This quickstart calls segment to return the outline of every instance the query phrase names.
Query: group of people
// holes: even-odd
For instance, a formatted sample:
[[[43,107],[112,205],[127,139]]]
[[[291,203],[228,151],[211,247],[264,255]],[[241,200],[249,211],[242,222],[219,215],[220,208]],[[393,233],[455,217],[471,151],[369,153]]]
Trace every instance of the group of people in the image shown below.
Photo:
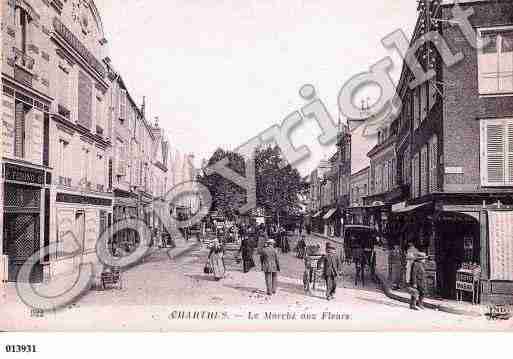
[[[275,239],[268,236],[261,230],[258,235],[258,242],[262,244],[255,246],[248,236],[243,235],[240,250],[243,272],[247,273],[255,267],[254,252],[257,246],[261,269],[264,274],[267,295],[276,295],[278,276],[280,269],[280,263]],[[426,292],[426,277],[425,264],[428,257],[425,253],[418,251],[411,242],[406,254],[406,281],[409,285],[408,289],[411,295],[410,306],[412,310],[424,309],[424,299]],[[321,271],[326,284],[326,299],[332,301],[335,297],[338,279],[342,274],[342,261],[335,247],[331,242],[327,242],[325,253],[317,262],[317,269]],[[215,279],[219,280],[225,276],[226,270],[224,259],[224,252],[222,244],[216,238],[212,245],[208,257],[208,264]],[[301,234],[296,247],[298,258],[305,259],[306,264],[307,250],[305,236]]]

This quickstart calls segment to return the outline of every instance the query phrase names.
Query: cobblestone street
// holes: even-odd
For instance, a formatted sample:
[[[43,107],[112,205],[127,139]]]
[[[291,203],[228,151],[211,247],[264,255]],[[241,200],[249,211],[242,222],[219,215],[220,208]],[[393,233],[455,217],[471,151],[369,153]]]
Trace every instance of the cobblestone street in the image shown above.
[[[5,329],[14,330],[22,328],[36,330],[41,327],[50,330],[68,329],[83,330],[107,330],[117,328],[128,330],[161,330],[182,329],[199,330],[216,330],[216,321],[203,321],[200,328],[192,321],[173,320],[172,313],[179,311],[214,311],[226,313],[230,326],[236,329],[238,320],[247,319],[248,313],[279,312],[291,312],[322,316],[323,311],[332,315],[350,315],[344,320],[340,319],[298,322],[294,320],[253,321],[254,327],[245,325],[243,329],[287,329],[314,328],[327,330],[342,329],[394,329],[437,330],[448,329],[501,330],[513,328],[513,322],[491,322],[482,317],[458,316],[430,310],[415,312],[409,310],[406,304],[394,301],[386,297],[378,290],[373,282],[369,280],[365,288],[354,286],[353,279],[354,268],[344,264],[344,277],[340,282],[336,300],[328,302],[324,298],[322,285],[310,296],[304,294],[302,281],[303,261],[296,258],[294,252],[280,255],[282,270],[279,277],[278,294],[272,297],[265,296],[265,285],[256,254],[257,268],[246,274],[242,272],[241,265],[232,260],[234,252],[227,252],[227,277],[217,283],[210,275],[203,274],[203,268],[209,250],[203,245],[192,241],[181,246],[178,253],[173,257],[163,250],[155,252],[141,264],[125,272],[123,278],[123,290],[91,291],[78,302],[53,313],[46,313],[43,318],[31,318],[29,309],[19,302],[13,287],[9,287],[2,298],[4,303],[0,310]],[[308,242],[324,245],[325,239],[310,236]],[[295,241],[291,240],[291,248],[295,248]]]

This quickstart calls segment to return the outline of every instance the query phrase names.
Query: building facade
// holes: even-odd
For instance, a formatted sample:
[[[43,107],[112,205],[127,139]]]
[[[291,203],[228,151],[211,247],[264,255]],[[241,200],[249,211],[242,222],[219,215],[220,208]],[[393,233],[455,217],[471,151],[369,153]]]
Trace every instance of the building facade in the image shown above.
[[[106,217],[111,207],[111,197],[104,186],[106,177],[105,153],[110,144],[103,131],[105,118],[103,98],[107,89],[104,67],[101,62],[106,52],[101,20],[93,2],[87,1],[2,1],[2,30],[3,136],[5,186],[3,219],[4,251],[8,257],[8,280],[14,280],[20,264],[41,248],[51,243],[57,243],[58,253],[36,259],[33,281],[42,280],[44,267],[48,274],[65,269],[69,262],[76,262],[69,253],[79,250],[84,256],[92,251],[99,228],[100,218]]]
[[[95,247],[99,235],[114,222],[124,218],[136,217],[144,220],[148,226],[162,228],[163,224],[154,213],[153,200],[161,197],[179,180],[191,180],[195,178],[190,155],[180,159],[175,174],[168,170],[171,149],[163,130],[148,123],[143,104],[140,108],[130,94],[120,74],[116,72],[109,58],[100,15],[92,0],[5,0],[1,2],[2,29],[2,105],[1,109],[2,125],[0,196],[0,281],[16,281],[19,267],[30,258],[34,263],[32,282],[75,271],[84,262],[97,262]],[[135,232],[115,238],[124,244],[138,242]],[[48,255],[38,254],[39,249],[55,243],[57,251]]]
[[[370,171],[370,167],[365,167],[365,168],[351,175],[350,180],[350,207],[360,207],[364,205],[364,199],[369,195],[370,183],[369,173]]]
[[[404,66],[397,92],[404,104],[399,120],[397,154],[399,183],[409,184],[408,200],[392,211],[398,224],[396,233],[403,248],[409,240],[414,242],[418,248],[430,253],[432,260],[428,265],[430,291],[447,298],[454,298],[456,290],[456,274],[461,268],[480,264],[483,298],[487,301],[513,301],[513,261],[508,251],[513,233],[507,228],[511,213],[513,185],[509,162],[511,143],[509,134],[513,115],[513,78],[510,67],[513,62],[512,33],[513,4],[508,1],[467,1],[460,5],[464,10],[472,8],[474,15],[468,19],[474,28],[477,43],[488,44],[481,49],[477,49],[464,39],[457,28],[425,21],[427,17],[450,20],[453,4],[422,1],[419,8],[419,16],[412,42],[417,41],[425,32],[434,30],[440,33],[454,53],[461,52],[465,59],[448,68],[436,52],[436,44],[429,43],[419,48],[417,58],[424,68],[434,70],[436,74],[434,79],[412,89],[408,86],[414,75]]]

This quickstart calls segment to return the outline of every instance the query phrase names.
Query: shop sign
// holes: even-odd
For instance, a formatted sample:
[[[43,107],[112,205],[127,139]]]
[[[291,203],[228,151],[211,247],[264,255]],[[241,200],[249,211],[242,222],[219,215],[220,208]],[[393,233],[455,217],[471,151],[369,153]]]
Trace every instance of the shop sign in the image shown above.
[[[57,193],[56,198],[56,202],[76,204],[83,204],[99,206],[112,206],[112,200],[104,198],[93,197],[77,195],[65,193]]]
[[[56,32],[69,43],[71,47],[77,51],[87,62],[90,66],[94,68],[101,76],[101,77],[105,77],[105,69],[103,65],[94,56],[82,43],[58,18],[54,18],[53,23]]]
[[[6,163],[5,166],[5,179],[8,181],[14,181],[27,183],[31,184],[35,184],[44,185],[44,171],[12,164]]]

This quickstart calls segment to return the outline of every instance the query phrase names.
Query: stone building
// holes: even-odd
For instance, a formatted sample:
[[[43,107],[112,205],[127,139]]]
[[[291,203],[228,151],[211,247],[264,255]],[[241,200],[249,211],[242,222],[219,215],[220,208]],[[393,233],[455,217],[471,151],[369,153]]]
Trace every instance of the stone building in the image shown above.
[[[20,264],[42,247],[52,242],[58,244],[58,252],[45,257],[35,257],[34,281],[41,280],[44,266],[48,274],[65,270],[76,262],[68,252],[79,250],[83,256],[93,251],[96,238],[110,211],[112,199],[105,186],[107,165],[105,152],[110,144],[104,133],[105,110],[103,100],[107,87],[102,60],[106,54],[102,23],[93,1],[25,1],[2,1],[2,100],[4,175],[5,189],[3,219],[3,248],[8,257],[8,280],[14,280]]]
[[[55,258],[50,258],[49,276],[74,271],[81,261],[96,261],[95,249],[98,236],[104,231],[112,220],[112,192],[108,185],[109,154],[111,145],[111,135],[108,123],[108,91],[109,85],[106,68],[103,61],[107,53],[101,18],[93,1],[77,1],[55,2],[50,6],[51,12],[42,23],[50,29],[48,40],[50,61],[48,69],[49,87],[53,100],[51,108],[50,137],[50,165],[53,169],[52,184],[50,196],[51,209],[50,218],[50,241],[57,243],[59,250]],[[78,250],[81,255],[68,254]]]

